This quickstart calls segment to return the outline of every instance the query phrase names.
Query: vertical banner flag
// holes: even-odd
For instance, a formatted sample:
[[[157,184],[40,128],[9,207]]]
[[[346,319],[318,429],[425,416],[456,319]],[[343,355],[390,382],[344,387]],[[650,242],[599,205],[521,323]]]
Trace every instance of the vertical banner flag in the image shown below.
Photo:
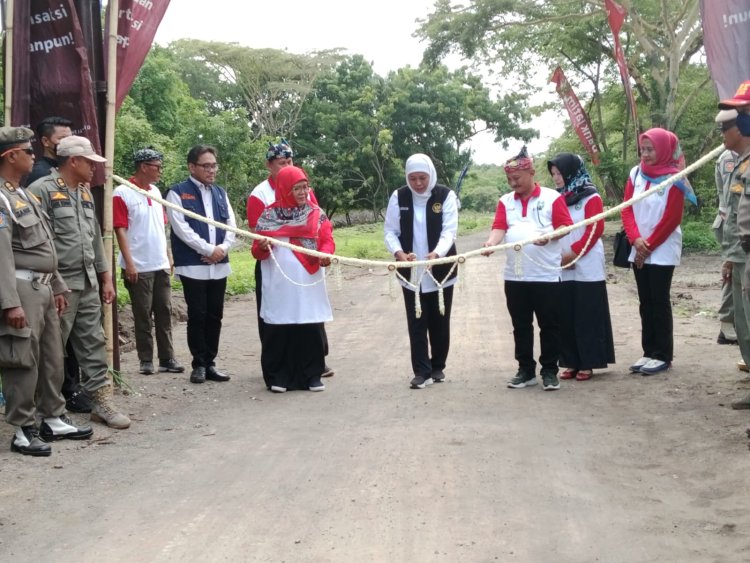
[[[731,98],[741,82],[750,79],[750,11],[750,0],[701,0],[700,5],[704,38],[703,41],[710,73],[718,92],[719,99]]]
[[[623,50],[620,42],[619,35],[627,13],[625,9],[613,0],[605,0],[605,5],[608,17],[609,26],[613,34],[615,50],[615,57],[616,61],[630,107],[632,118],[638,130],[637,111],[630,81],[629,73]]]
[[[13,91],[11,125],[33,127],[44,118],[50,116],[60,116],[72,120],[74,134],[87,137],[99,153],[100,145],[93,87],[82,32],[73,0],[31,0],[23,2],[16,2],[14,6]],[[103,181],[103,170],[97,167],[97,174],[92,185],[98,185],[99,175]]]
[[[556,67],[550,81],[556,84],[556,89],[562,100],[575,130],[584,147],[590,156],[593,163],[597,166],[600,162],[599,155],[599,150],[591,123],[589,118],[572,88],[560,67]]]
[[[132,85],[150,49],[158,27],[169,5],[169,0],[120,0],[119,5],[117,40],[117,81],[116,106],[118,110]]]
[[[31,0],[27,2],[16,2],[14,23],[15,33],[14,47],[13,108],[12,124],[32,127],[44,117],[58,115],[72,120],[74,132],[89,137],[89,131],[97,131],[96,115],[93,109],[93,92],[88,67],[87,55],[73,0]],[[89,139],[94,143],[95,135]]]

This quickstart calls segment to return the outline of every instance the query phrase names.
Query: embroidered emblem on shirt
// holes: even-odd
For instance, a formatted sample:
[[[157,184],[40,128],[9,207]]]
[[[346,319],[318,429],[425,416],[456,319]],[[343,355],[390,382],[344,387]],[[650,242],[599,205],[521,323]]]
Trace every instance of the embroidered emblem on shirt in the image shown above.
[[[196,200],[196,198],[193,194],[187,193],[182,193],[181,195],[181,199],[184,200]]]
[[[5,228],[7,228],[8,224],[4,212],[0,211],[0,229]]]
[[[21,200],[17,200],[15,204],[15,210],[19,210],[24,208],[27,207],[27,204]]]
[[[91,201],[91,198],[88,192],[87,191],[83,191],[82,193],[82,197],[83,201]]]
[[[437,214],[441,213],[442,211],[442,204],[438,202],[437,202],[432,205],[432,211]]]
[[[10,182],[6,181],[4,184],[4,187],[10,191],[13,192],[15,192],[16,188]]]
[[[731,160],[728,160],[724,162],[724,172],[727,174],[731,173],[734,169],[735,166],[735,162]]]
[[[739,182],[734,182],[729,188],[729,192],[737,194],[741,194],[743,190],[743,184]]]
[[[56,200],[68,200],[69,196],[65,193],[64,192],[56,191],[51,194],[51,200],[55,201]]]
[[[59,187],[64,188],[66,187],[65,181],[61,178],[57,178],[56,181],[56,183]]]
[[[545,202],[544,200],[540,200],[537,205],[537,210],[541,210],[540,211],[544,208],[545,204]]]

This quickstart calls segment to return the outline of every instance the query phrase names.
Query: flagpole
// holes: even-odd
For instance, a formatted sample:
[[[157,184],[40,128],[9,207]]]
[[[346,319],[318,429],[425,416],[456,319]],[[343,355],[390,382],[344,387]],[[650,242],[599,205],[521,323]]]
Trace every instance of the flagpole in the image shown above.
[[[117,42],[119,7],[119,0],[109,0],[108,43],[107,86],[105,138],[104,148],[107,161],[105,165],[105,179],[103,203],[103,237],[105,256],[112,260],[113,254],[113,207],[112,203],[115,143],[116,94],[117,90]],[[113,307],[117,306],[117,301],[104,308],[104,326],[105,330],[108,365],[114,366],[114,355],[115,343],[114,339],[119,337],[119,332],[115,330],[114,323]],[[113,283],[116,279],[115,265],[113,262],[111,270]]]
[[[12,113],[12,94],[13,58],[14,0],[6,0],[5,11],[5,70],[5,77],[4,122],[4,126],[10,126]]]

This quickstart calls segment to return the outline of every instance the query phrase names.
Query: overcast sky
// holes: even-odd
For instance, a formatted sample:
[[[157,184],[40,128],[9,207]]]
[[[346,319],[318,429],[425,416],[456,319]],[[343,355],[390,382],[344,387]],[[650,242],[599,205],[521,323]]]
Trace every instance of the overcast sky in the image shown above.
[[[156,36],[156,41],[163,45],[180,38],[188,38],[239,43],[250,47],[285,49],[294,53],[303,53],[320,49],[343,48],[350,54],[360,54],[373,64],[375,72],[384,77],[389,71],[409,65],[418,66],[425,46],[412,36],[418,26],[416,19],[426,17],[432,10],[433,0],[378,0],[370,2],[335,0],[289,0],[278,3],[266,3],[236,0],[172,0]],[[499,164],[512,155],[493,142],[491,135],[480,135],[471,142],[475,162]],[[546,147],[547,141],[537,142],[531,144],[532,151],[541,151]],[[520,146],[520,142],[512,142],[509,150],[514,154]]]

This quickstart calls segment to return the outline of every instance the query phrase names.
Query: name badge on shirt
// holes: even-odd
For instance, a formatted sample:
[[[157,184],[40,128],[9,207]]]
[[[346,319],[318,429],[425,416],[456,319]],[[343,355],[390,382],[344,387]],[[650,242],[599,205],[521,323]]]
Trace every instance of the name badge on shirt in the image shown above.
[[[193,194],[187,193],[182,193],[181,195],[181,199],[184,200],[196,200],[196,198]]]

